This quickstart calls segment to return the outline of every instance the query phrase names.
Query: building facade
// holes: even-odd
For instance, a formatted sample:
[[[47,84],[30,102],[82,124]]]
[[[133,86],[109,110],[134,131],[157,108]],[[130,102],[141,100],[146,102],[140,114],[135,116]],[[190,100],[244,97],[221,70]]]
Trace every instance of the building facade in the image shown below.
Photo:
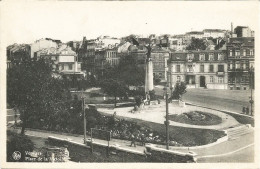
[[[224,38],[225,36],[225,31],[224,30],[216,29],[204,29],[203,32],[204,33],[203,37],[206,38],[212,37],[213,38]]]
[[[168,84],[173,87],[176,83],[181,81],[186,82],[188,88],[198,88],[221,89],[228,89],[227,60],[226,51],[213,51],[198,51],[176,52],[172,52],[170,58],[168,68]]]
[[[53,61],[52,68],[53,66],[53,71],[56,72],[60,73],[61,75],[68,76],[76,75],[81,76],[85,74],[81,71],[81,64],[82,63],[78,62],[78,58],[75,52],[71,50],[71,48],[67,46],[66,48],[62,47],[57,49],[55,48],[42,49],[42,50],[37,52],[37,56],[38,60],[40,58],[49,59]]]
[[[169,50],[165,50],[158,48],[156,49],[152,49],[151,55],[153,66],[153,74],[154,78],[158,78],[162,80],[162,81],[166,81],[167,79],[167,71],[168,67],[167,66],[167,62],[169,58],[170,54],[170,52]]]
[[[31,58],[35,57],[36,54],[34,53],[43,49],[52,48],[50,47],[58,48],[58,45],[62,42],[59,40],[55,40],[48,38],[44,38],[46,39],[40,39],[36,41],[32,44],[30,45],[31,49]]]
[[[228,73],[229,79],[228,77],[229,88],[232,90],[246,90],[250,88],[250,79],[251,81],[252,87],[254,87],[254,60],[255,56],[254,45],[254,38],[252,37],[238,37],[236,38],[230,38],[228,43],[227,44],[228,66]]]
[[[252,31],[249,27],[245,26],[238,26],[234,29],[234,33],[238,36],[236,37],[254,37],[254,31]]]

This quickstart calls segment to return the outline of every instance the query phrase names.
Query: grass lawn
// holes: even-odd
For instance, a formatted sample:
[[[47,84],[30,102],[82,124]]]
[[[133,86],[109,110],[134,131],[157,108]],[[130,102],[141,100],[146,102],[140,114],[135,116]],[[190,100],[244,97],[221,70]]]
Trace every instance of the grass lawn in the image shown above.
[[[173,121],[183,123],[195,125],[214,125],[219,124],[223,121],[222,120],[221,118],[217,116],[212,114],[199,111],[193,111],[189,112],[180,114],[169,115],[169,119]]]

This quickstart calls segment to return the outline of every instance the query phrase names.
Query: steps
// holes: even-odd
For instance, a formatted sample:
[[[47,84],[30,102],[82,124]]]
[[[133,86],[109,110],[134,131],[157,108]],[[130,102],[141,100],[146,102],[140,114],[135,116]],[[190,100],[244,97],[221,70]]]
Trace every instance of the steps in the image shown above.
[[[248,125],[242,125],[238,126],[235,126],[237,127],[227,129],[225,130],[228,136],[228,139],[231,140],[239,138],[239,137],[244,135],[247,134],[248,134],[254,131],[252,127]]]

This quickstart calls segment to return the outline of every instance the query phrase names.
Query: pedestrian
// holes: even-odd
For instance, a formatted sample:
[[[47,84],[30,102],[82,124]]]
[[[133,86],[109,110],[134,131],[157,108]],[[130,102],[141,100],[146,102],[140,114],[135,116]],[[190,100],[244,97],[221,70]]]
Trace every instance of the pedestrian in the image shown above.
[[[246,112],[246,107],[243,106],[242,111],[244,115]]]
[[[134,146],[135,148],[136,146],[136,142],[135,144],[136,136],[133,134],[131,134],[131,143],[130,147],[132,147],[133,144]]]
[[[249,114],[249,107],[247,106],[246,110],[246,114]]]

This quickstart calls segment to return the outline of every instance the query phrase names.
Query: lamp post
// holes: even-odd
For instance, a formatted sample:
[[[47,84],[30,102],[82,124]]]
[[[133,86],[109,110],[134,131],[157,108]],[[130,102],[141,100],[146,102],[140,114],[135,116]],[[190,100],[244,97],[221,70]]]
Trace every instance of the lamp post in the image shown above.
[[[84,127],[83,125],[84,129],[84,144],[86,144],[86,123],[85,110],[85,98],[83,96],[83,90],[82,92],[82,98],[81,96],[82,102],[82,107],[83,115]]]
[[[250,84],[251,96],[248,98],[250,98],[249,102],[251,106],[251,116],[253,116],[253,104],[254,102],[252,94],[253,82],[253,78],[252,80],[253,76],[253,66],[251,66],[249,70],[250,80]]]
[[[164,88],[166,99],[166,121],[164,123],[166,127],[166,149],[169,150],[169,114],[168,110],[169,112],[168,107],[168,99],[167,86],[164,87]]]

